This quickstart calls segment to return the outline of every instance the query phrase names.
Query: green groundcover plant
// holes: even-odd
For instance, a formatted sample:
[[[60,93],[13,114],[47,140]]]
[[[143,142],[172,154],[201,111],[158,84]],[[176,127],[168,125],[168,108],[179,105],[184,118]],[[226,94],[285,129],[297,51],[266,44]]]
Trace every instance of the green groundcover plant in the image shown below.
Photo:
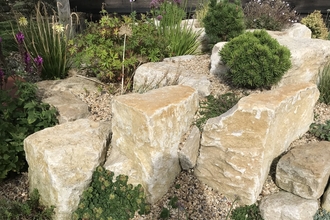
[[[249,205],[239,207],[235,209],[231,212],[231,219],[234,220],[263,220],[263,218],[261,217],[259,209],[257,205],[255,204],[252,205],[247,206]]]
[[[105,169],[101,166],[98,166],[93,174],[91,184],[83,193],[77,209],[73,214],[73,220],[83,219],[86,220],[102,219],[107,220],[127,220],[134,217],[136,210],[141,214],[147,214],[150,210],[150,205],[145,202],[144,190],[141,185],[134,186],[131,184],[127,184],[128,177],[124,175],[118,175],[114,181],[114,173]]]
[[[39,202],[40,195],[37,189],[34,189],[30,196],[30,197],[26,202],[12,201],[8,200],[5,198],[0,198],[0,219],[6,220],[23,219],[46,220],[51,220],[54,213],[54,208],[56,207],[52,206],[47,208],[41,205]]]
[[[251,32],[246,32],[226,43],[219,53],[221,59],[229,69],[226,75],[234,86],[245,88],[268,88],[280,81],[285,72],[291,67],[291,62],[290,58],[291,54],[289,49],[284,46],[282,46],[264,30],[258,30]]]

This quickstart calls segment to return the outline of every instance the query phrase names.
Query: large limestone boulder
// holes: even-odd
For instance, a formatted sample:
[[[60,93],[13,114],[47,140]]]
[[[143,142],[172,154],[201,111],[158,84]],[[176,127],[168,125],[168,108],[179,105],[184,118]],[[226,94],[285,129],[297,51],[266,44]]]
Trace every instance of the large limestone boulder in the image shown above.
[[[257,94],[253,94],[243,98],[230,110],[224,114],[218,117],[209,119],[204,127],[202,136],[200,153],[195,170],[195,174],[198,179],[215,189],[231,198],[239,196],[241,204],[251,204],[255,203],[269,172],[270,166],[273,160],[287,149],[291,142],[303,134],[308,131],[309,127],[313,120],[313,108],[319,96],[319,92],[316,85],[311,83],[304,83],[302,84],[296,84]]]
[[[193,88],[185,86],[170,86],[150,91],[144,94],[130,94],[116,97],[113,101],[112,137],[110,154],[104,166],[108,170],[113,171],[116,175],[121,174],[129,175],[129,182],[133,184],[142,184],[145,190],[148,201],[154,203],[166,193],[180,171],[181,170],[178,155],[178,149],[182,136],[188,131],[198,107],[198,94]]]
[[[288,153],[281,157],[277,165],[276,172],[276,183],[280,188],[299,196],[308,199],[317,199],[321,197],[329,180],[330,172],[330,142],[322,141],[323,142],[310,143],[302,146],[298,146],[288,152]]]
[[[262,199],[259,209],[260,209],[260,213],[264,220],[312,220],[314,216],[318,209],[318,200],[311,200],[305,199],[287,192],[282,191],[275,194],[270,195]]]
[[[209,95],[211,91],[211,84],[207,76],[203,70],[199,71],[198,69],[190,70],[184,64],[183,66],[181,62],[194,59],[195,56],[185,56],[168,59],[172,62],[165,61],[161,62],[152,62],[146,63],[138,67],[135,73],[133,83],[135,92],[144,92],[149,90],[166,86],[177,85],[183,85],[192,87],[198,91],[199,95],[203,97]]]
[[[40,194],[41,203],[47,206],[56,205],[54,219],[58,220],[71,219],[71,214],[78,206],[80,194],[87,188],[91,181],[93,172],[98,165],[104,163],[111,132],[111,124],[108,122],[95,122],[88,119],[81,119],[76,121],[66,123],[39,131],[27,137],[24,141],[24,149],[29,167],[28,174],[30,191],[37,188]]]

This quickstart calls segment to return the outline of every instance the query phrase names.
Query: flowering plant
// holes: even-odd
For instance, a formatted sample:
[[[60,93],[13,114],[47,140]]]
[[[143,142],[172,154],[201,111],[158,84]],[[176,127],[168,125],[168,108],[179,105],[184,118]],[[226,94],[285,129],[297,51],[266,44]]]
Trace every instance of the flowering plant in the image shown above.
[[[64,78],[67,74],[67,72],[71,65],[71,58],[68,54],[68,43],[70,34],[70,30],[68,28],[57,22],[55,15],[51,16],[48,15],[46,7],[39,2],[36,7],[36,20],[31,18],[29,21],[24,17],[17,15],[17,20],[19,32],[16,36],[16,40],[19,45],[19,47],[24,47],[25,51],[27,51],[29,55],[35,58],[39,56],[43,59],[38,58],[35,63],[35,67],[41,72],[41,79],[51,79]]]

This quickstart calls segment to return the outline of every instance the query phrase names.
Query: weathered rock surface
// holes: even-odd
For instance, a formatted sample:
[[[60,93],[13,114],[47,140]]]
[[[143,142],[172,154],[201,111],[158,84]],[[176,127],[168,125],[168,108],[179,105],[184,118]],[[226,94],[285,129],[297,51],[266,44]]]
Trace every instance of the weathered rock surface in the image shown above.
[[[92,174],[96,167],[105,161],[106,152],[111,132],[111,123],[101,123],[92,121],[88,119],[81,119],[76,121],[66,123],[42,130],[27,137],[24,141],[24,148],[29,168],[28,173],[30,190],[37,188],[40,194],[41,203],[47,206],[56,205],[54,219],[58,220],[71,219],[71,213],[77,208],[79,201],[79,197],[88,186],[92,178]]]
[[[227,196],[233,198],[238,195],[242,204],[251,204],[255,203],[269,172],[270,165],[273,160],[287,149],[291,142],[303,134],[308,131],[310,125],[313,121],[313,108],[319,96],[319,92],[316,85],[311,83],[304,83],[287,86],[257,94],[253,94],[243,98],[230,110],[224,114],[218,117],[209,119],[204,127],[201,143],[200,155],[198,158],[195,173],[198,179]]]
[[[146,195],[149,202],[154,203],[166,193],[180,171],[181,170],[178,155],[178,147],[182,137],[188,131],[198,107],[198,96],[197,91],[190,87],[184,86],[170,86],[150,91],[144,94],[130,94],[116,97],[113,101],[112,112],[113,110],[112,130],[113,132],[111,144],[112,148],[109,156],[104,166],[108,170],[114,171],[116,175],[121,174],[129,175],[129,182],[133,184],[141,183],[146,191]]]
[[[328,212],[330,212],[330,189],[329,185],[328,185],[323,195],[322,196],[321,203],[321,207],[327,211]]]
[[[80,100],[76,95],[79,94],[89,92],[97,92],[98,90],[96,83],[82,78],[73,76],[69,78],[61,80],[51,80],[41,81],[37,83],[38,91],[38,96],[41,98],[43,102],[47,103],[53,106],[58,110],[59,114],[58,119],[60,124],[67,122],[72,121],[83,118],[87,118],[90,113],[87,104]]]
[[[280,192],[268,196],[263,198],[259,207],[261,216],[266,220],[312,220],[314,215],[318,209],[318,200],[311,200],[305,199],[287,192],[281,191]]]
[[[88,105],[79,99],[71,93],[67,92],[62,92],[62,91],[55,93],[57,94],[41,100],[45,103],[47,103],[57,108],[58,114],[59,114],[57,118],[58,118],[59,124],[77,120],[77,119],[86,118],[88,117],[90,113],[88,107]]]
[[[311,143],[301,146],[296,147],[280,158],[277,165],[276,172],[276,183],[280,188],[299,196],[308,199],[317,199],[321,197],[329,180],[330,172],[330,142],[323,141],[321,142]]]
[[[171,59],[172,62],[160,62],[146,63],[138,67],[135,73],[134,78],[134,92],[142,92],[161,87],[172,85],[183,85],[192,87],[198,91],[199,95],[206,96],[210,94],[211,84],[206,75],[202,73],[193,73],[187,70],[182,66],[181,66],[179,61],[189,59],[186,55],[181,58]]]
[[[190,132],[190,133],[184,143],[181,150],[179,152],[179,156],[181,167],[184,170],[188,170],[196,166],[197,158],[199,153],[200,139],[200,132],[198,127],[197,126],[193,126]]]

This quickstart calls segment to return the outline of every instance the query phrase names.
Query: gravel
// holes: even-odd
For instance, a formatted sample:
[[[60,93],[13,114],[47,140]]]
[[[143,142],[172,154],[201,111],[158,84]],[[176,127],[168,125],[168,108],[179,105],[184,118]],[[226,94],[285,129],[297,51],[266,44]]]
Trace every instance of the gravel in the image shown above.
[[[232,208],[238,207],[237,203],[227,198],[201,182],[193,175],[193,169],[181,172],[167,193],[153,206],[150,214],[143,216],[136,215],[135,220],[140,220],[144,219],[149,220],[154,219],[158,219],[163,208],[169,208],[169,202],[171,198],[178,197],[179,209],[171,209],[171,219],[216,220],[225,219]],[[213,76],[209,75],[210,59],[208,55],[201,55],[189,61],[181,61],[181,65],[194,72],[201,74],[207,74],[212,84],[212,94],[216,96],[230,91],[241,94],[245,93],[260,92],[262,91],[233,90],[224,82]],[[109,101],[114,97],[106,92],[100,93],[76,94],[78,97],[89,105],[91,112],[90,118],[96,121],[111,120],[111,106]],[[20,175],[6,180],[0,184],[0,198],[3,197],[14,200],[25,201],[28,197],[28,183],[27,172]],[[327,120],[330,120],[330,106],[318,102],[314,109],[316,123],[323,123]],[[265,196],[279,191],[279,188],[275,185],[273,180],[275,172],[274,165],[271,169],[270,173],[264,185],[258,200]],[[307,133],[291,144],[290,148],[303,144],[318,141],[315,137]]]

